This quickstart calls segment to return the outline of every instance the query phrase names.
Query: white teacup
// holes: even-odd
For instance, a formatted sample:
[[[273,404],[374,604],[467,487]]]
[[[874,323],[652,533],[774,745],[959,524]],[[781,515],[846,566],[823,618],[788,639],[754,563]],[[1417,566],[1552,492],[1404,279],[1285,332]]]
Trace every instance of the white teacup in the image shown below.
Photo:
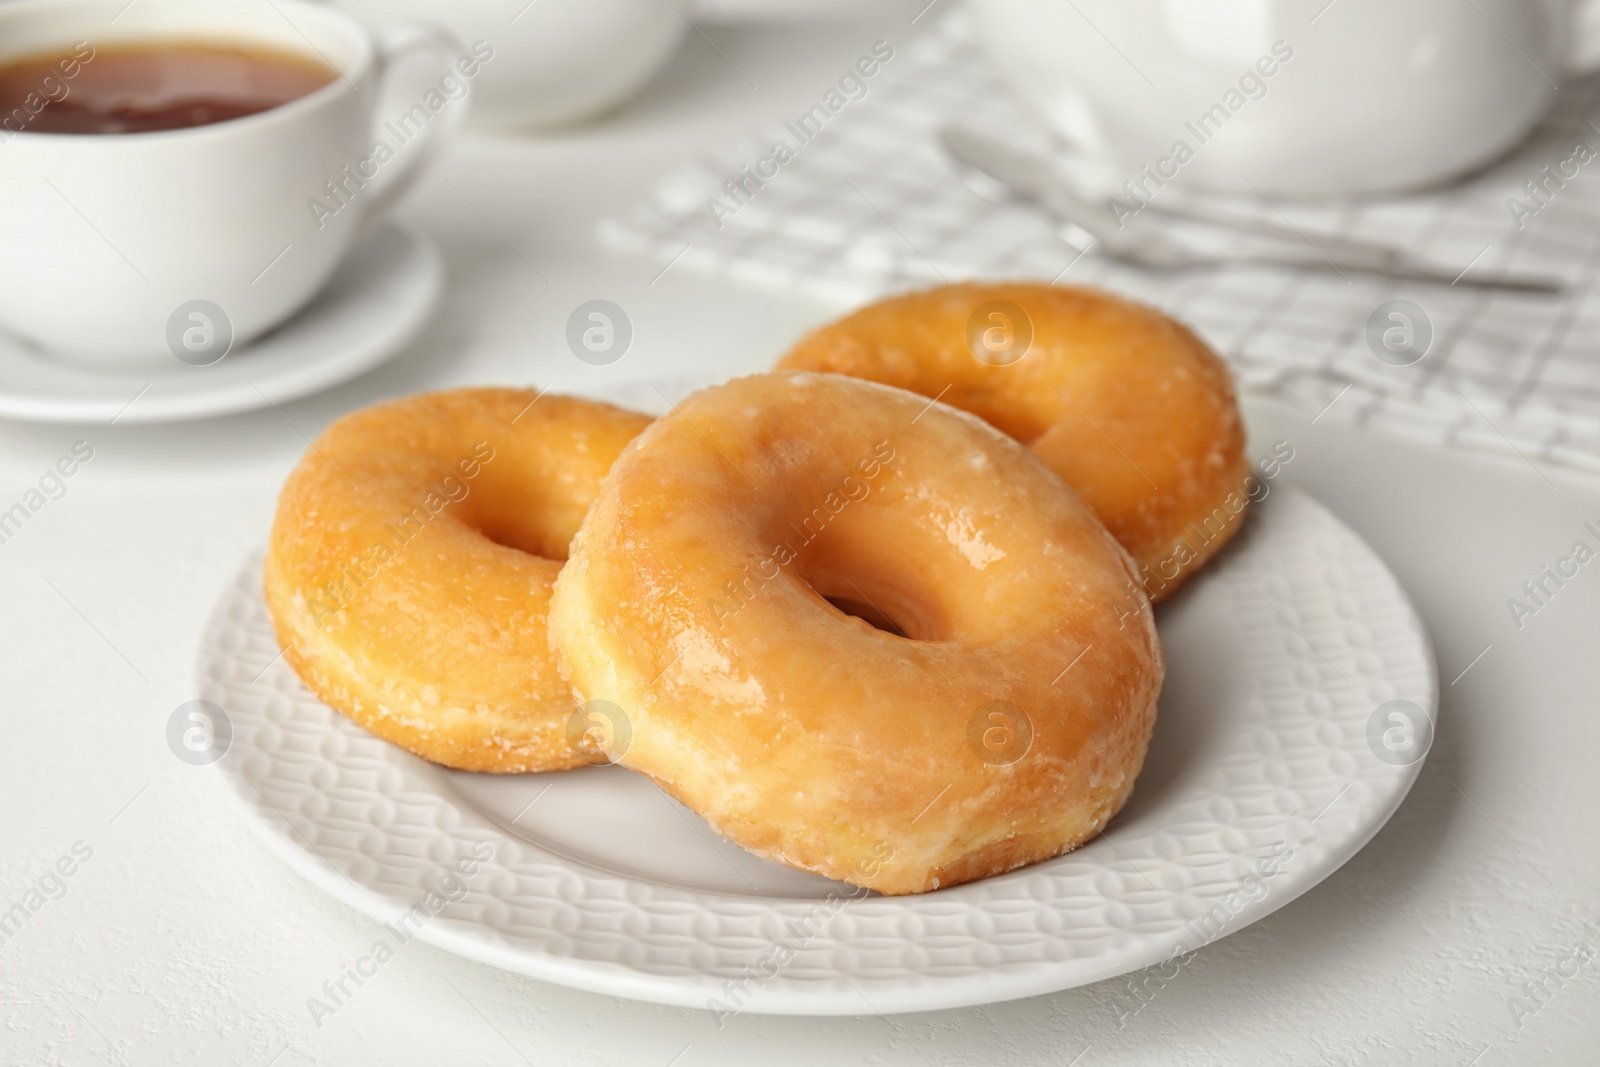
[[[1587,24],[1590,4],[1564,0],[1118,0],[973,0],[979,31],[998,68],[1058,131],[1079,145],[1113,159],[1135,177],[1146,167],[1209,188],[1297,196],[1328,196],[1404,189],[1436,183],[1482,165],[1518,142],[1544,114],[1563,77],[1590,64],[1594,41]]]
[[[473,55],[447,32],[414,24],[375,38],[345,14],[298,0],[15,0],[0,5],[0,60],[86,44],[91,49],[135,42],[214,41],[306,55],[339,73],[325,87],[268,111],[228,121],[159,132],[76,134],[0,130],[0,326],[52,352],[109,365],[209,363],[291,316],[319,290],[355,240],[412,181],[464,118]],[[393,66],[418,53],[436,56],[440,65],[432,83],[399,95]]]
[[[529,128],[570,124],[593,117],[633,96],[669,62],[690,24],[675,0],[332,0],[370,26],[379,29],[401,18],[437,22],[468,40],[484,40],[494,51],[494,60],[484,65],[473,107],[473,122],[491,126]]]

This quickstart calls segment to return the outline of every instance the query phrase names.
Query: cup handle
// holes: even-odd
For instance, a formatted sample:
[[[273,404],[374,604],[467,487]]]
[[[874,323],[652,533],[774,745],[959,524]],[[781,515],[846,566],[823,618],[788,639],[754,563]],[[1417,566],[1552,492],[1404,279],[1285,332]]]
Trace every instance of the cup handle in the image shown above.
[[[1571,74],[1582,74],[1600,69],[1600,0],[1576,0],[1571,12],[1571,43],[1566,60],[1566,71]]]
[[[399,198],[414,185],[417,179],[437,162],[444,149],[455,137],[467,116],[472,92],[470,79],[456,75],[464,91],[461,97],[449,101],[436,113],[431,113],[438,121],[429,121],[412,137],[419,142],[409,157],[392,169],[380,171],[365,200],[360,222],[360,232],[369,233]],[[456,58],[467,54],[467,49],[458,37],[441,27],[426,23],[406,23],[386,28],[376,34],[374,70],[377,98],[372,121],[374,138],[388,144],[396,135],[386,127],[394,120],[377,112],[384,100],[384,90],[399,62],[419,53],[430,53],[439,57],[447,69]]]

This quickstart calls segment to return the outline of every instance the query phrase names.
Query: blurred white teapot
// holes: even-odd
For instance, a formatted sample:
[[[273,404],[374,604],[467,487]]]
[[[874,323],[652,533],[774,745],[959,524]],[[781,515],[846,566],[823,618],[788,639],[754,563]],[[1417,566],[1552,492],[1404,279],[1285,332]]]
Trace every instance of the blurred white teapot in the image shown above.
[[[445,27],[470,44],[482,41],[493,51],[474,81],[473,123],[502,127],[551,126],[582,121],[617,105],[637,92],[668,63],[689,24],[669,0],[332,0],[373,29],[401,21],[428,21]]]
[[[1592,3],[1561,0],[1079,0],[972,0],[980,35],[1002,75],[1064,136],[1138,174],[1145,168],[1211,188],[1308,196],[1340,195],[1417,187],[1446,179],[1489,161],[1518,142],[1544,114],[1564,77],[1593,64]]]

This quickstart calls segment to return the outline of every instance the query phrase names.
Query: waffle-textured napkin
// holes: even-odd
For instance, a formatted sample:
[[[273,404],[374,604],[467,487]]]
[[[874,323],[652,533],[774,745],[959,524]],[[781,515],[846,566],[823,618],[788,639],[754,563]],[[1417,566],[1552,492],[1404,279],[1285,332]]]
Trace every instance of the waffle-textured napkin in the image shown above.
[[[900,45],[862,44],[872,75],[818,87],[818,108],[725,144],[661,178],[647,198],[599,227],[607,245],[768,285],[803,289],[850,307],[890,292],[967,278],[1028,278],[1100,285],[1155,305],[1191,324],[1229,360],[1243,388],[1270,393],[1304,408],[1309,418],[1363,421],[1405,435],[1600,471],[1600,124],[1600,83],[1590,79],[1563,88],[1551,113],[1521,148],[1489,169],[1441,192],[1329,206],[1236,199],[1212,203],[1318,234],[1346,234],[1397,243],[1450,271],[1513,268],[1561,277],[1569,287],[1557,297],[1388,280],[1353,273],[1242,264],[1176,272],[1148,272],[1066,244],[1045,211],[1023,201],[980,196],[938,146],[939,125],[954,119],[1060,152],[991,70],[959,15]],[[1421,307],[1433,339],[1424,356],[1408,366],[1378,359],[1368,326],[1379,306],[1399,298]],[[1175,185],[1166,202],[1198,201]],[[1541,180],[1544,196],[1534,200],[1524,183]],[[1545,176],[1577,171],[1559,185]]]

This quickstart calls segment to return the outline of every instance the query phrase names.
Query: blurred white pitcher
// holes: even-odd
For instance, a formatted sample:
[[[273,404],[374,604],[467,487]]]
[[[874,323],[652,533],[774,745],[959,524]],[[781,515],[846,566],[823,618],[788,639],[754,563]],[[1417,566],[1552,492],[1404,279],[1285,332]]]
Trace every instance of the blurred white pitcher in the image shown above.
[[[1595,65],[1594,0],[1074,0],[972,0],[980,35],[998,68],[1051,124],[1074,143],[1112,159],[1134,175],[1144,170],[1211,188],[1302,196],[1329,196],[1411,188],[1440,182],[1487,162],[1517,143],[1543,115],[1564,78]]]

